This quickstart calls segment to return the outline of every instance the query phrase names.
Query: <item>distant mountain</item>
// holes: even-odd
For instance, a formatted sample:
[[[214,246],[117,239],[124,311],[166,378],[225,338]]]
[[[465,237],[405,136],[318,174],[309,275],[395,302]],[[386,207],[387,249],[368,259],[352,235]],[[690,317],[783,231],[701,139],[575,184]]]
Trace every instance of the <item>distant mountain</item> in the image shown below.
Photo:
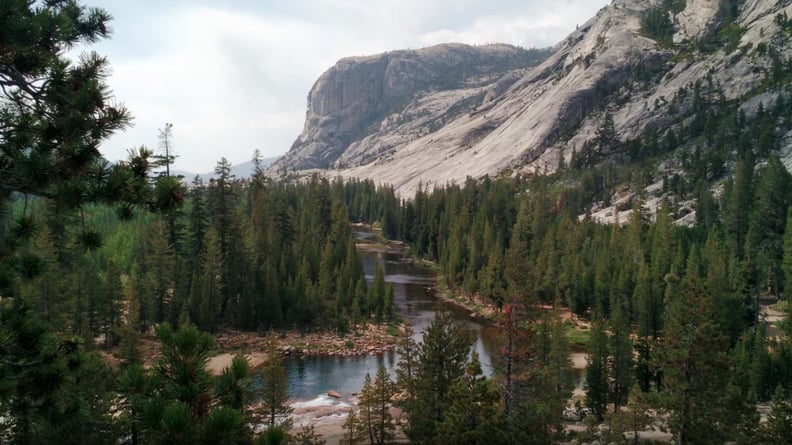
[[[231,170],[232,174],[238,179],[242,179],[251,177],[254,171],[254,165],[253,161],[248,161],[240,164],[232,165]],[[179,170],[175,170],[171,173],[175,175],[179,175],[183,176],[185,182],[190,183],[196,175],[196,173]],[[277,161],[281,157],[277,156],[275,157],[263,158],[261,162],[263,168],[267,168]],[[214,171],[210,172],[198,174],[204,183],[208,183],[215,175]]]

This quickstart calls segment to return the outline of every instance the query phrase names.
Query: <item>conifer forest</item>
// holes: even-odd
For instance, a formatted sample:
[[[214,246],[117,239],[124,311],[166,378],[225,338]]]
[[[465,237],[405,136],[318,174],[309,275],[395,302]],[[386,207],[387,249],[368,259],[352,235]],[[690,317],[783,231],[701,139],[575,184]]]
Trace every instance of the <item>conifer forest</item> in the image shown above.
[[[442,185],[422,186],[410,197],[371,179],[343,179],[320,174],[272,178],[257,151],[251,154],[255,168],[251,177],[235,177],[226,158],[218,159],[212,179],[183,178],[171,171],[176,158],[167,147],[179,138],[178,125],[163,124],[157,148],[131,147],[126,161],[108,162],[99,149],[104,140],[130,126],[132,113],[114,99],[107,84],[111,61],[93,52],[71,60],[66,53],[109,38],[110,14],[71,0],[0,0],[0,444],[509,444],[655,443],[696,444],[792,444],[792,177],[779,156],[779,129],[792,130],[792,97],[782,95],[750,115],[718,93],[717,86],[691,88],[697,107],[685,125],[666,132],[651,131],[626,142],[615,137],[612,117],[605,112],[595,138],[555,171],[539,175],[507,173]],[[367,375],[334,443],[310,425],[294,422],[284,352],[276,343],[289,332],[338,336],[369,330],[376,325],[388,330],[396,352],[397,366]],[[368,281],[352,224],[368,227],[383,245],[401,245],[411,260],[436,270],[436,293],[486,311],[481,317],[498,332],[492,373],[484,371],[470,331],[440,306],[420,338],[403,319],[380,263]],[[263,364],[254,366],[243,348],[217,373],[208,369],[209,360],[220,353],[217,338],[239,332],[262,339]],[[652,183],[656,165],[672,156],[679,167],[662,178],[663,201],[651,208],[641,193],[614,204],[619,189],[643,190]],[[593,216],[595,205],[615,205],[626,216],[607,223]],[[579,386],[570,357],[571,352],[585,353],[586,363]],[[663,14],[647,17],[649,31],[664,34],[667,24]],[[788,84],[792,65],[784,61],[771,82]],[[694,150],[677,151],[684,141],[694,141]]]

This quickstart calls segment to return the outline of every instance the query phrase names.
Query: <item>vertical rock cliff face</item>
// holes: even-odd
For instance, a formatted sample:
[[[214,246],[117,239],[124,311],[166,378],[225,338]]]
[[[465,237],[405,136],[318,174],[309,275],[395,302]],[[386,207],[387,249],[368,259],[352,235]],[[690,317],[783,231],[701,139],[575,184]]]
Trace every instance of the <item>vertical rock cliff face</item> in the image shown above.
[[[694,86],[720,92],[726,100],[744,101],[748,110],[762,100],[751,99],[771,68],[770,52],[785,60],[792,56],[788,32],[776,17],[785,13],[792,18],[792,4],[771,0],[744,0],[737,9],[729,0],[687,0],[685,7],[675,13],[659,0],[616,0],[560,43],[543,63],[529,70],[516,47],[500,46],[470,48],[462,45],[446,45],[415,51],[403,51],[363,58],[344,59],[319,79],[311,92],[305,128],[290,151],[272,171],[287,171],[318,167],[334,169],[332,175],[364,177],[394,185],[401,193],[409,195],[421,184],[438,184],[516,170],[537,173],[552,171],[593,140],[605,113],[612,115],[618,139],[633,139],[651,130],[661,134],[689,117],[694,103],[688,94]],[[673,37],[666,43],[657,42],[641,25],[649,11],[663,11],[673,26]],[[727,34],[723,29],[725,17],[731,17]],[[775,97],[765,90],[766,101]]]
[[[462,101],[479,93],[482,86],[490,84],[506,73],[534,66],[550,54],[548,50],[526,50],[508,45],[471,46],[459,44],[448,44],[416,50],[397,51],[368,57],[353,57],[342,59],[320,77],[309,93],[305,125],[302,133],[295,142],[291,150],[275,168],[301,169],[330,167],[354,143],[358,143],[365,137],[379,133],[382,127],[390,128],[398,123],[413,119],[418,115],[428,115],[438,112],[433,103],[425,110],[428,96],[439,95],[439,101],[445,104],[445,111]],[[346,157],[367,160],[366,155],[347,153]]]

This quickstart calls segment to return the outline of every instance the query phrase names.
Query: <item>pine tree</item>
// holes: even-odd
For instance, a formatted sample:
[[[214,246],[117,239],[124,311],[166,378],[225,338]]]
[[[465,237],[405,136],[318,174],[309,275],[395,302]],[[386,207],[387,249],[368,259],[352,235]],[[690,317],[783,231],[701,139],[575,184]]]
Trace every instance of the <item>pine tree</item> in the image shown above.
[[[505,442],[502,420],[502,415],[499,408],[500,395],[492,382],[484,377],[477,353],[474,351],[470,362],[468,363],[465,376],[451,387],[449,394],[451,402],[444,421],[438,425],[438,440],[447,443],[460,444],[479,444],[490,443],[497,444]]]
[[[784,281],[784,290],[783,295],[788,301],[792,301],[792,206],[790,206],[787,211],[787,215],[786,224],[783,241],[783,251],[782,270]]]
[[[367,437],[367,433],[362,426],[362,422],[359,416],[359,412],[353,408],[349,412],[343,426],[343,436],[340,443],[343,445],[357,445],[362,444]]]
[[[209,353],[214,344],[210,334],[200,331],[193,326],[182,326],[175,332],[168,323],[164,323],[155,331],[161,343],[161,357],[157,359],[148,374],[142,374],[137,366],[129,368],[121,378],[121,389],[132,398],[126,405],[127,415],[143,443],[203,444],[216,443],[240,444],[250,442],[251,435],[246,423],[243,410],[250,392],[249,363],[241,356],[234,358],[230,367],[223,370],[220,377],[215,378],[209,374],[207,367]]]
[[[358,420],[361,424],[360,428],[368,439],[370,444],[383,445],[388,443],[394,438],[395,425],[389,410],[389,403],[394,394],[394,385],[384,367],[380,365],[374,382],[372,383],[370,375],[366,374],[364,385],[360,395]]]
[[[157,220],[148,229],[146,235],[146,253],[142,261],[144,265],[142,268],[145,272],[140,285],[140,296],[145,315],[142,321],[147,324],[153,325],[165,321],[168,315],[171,298],[175,285],[174,274],[176,261],[173,246],[168,242],[166,222],[162,220]]]
[[[383,268],[379,261],[375,261],[375,269],[374,280],[370,292],[371,292],[370,299],[372,305],[376,323],[379,324],[384,320],[386,311],[385,302],[386,304],[386,286]]]
[[[120,352],[121,357],[125,366],[140,364],[141,356],[138,343],[140,331],[140,323],[139,319],[140,313],[140,303],[135,291],[136,287],[133,277],[127,277],[123,287],[123,291],[125,302],[125,312],[124,323],[121,329]]]
[[[788,445],[792,444],[792,401],[789,397],[785,395],[781,387],[777,387],[773,396],[770,410],[767,416],[767,422],[762,432],[762,438],[766,443],[770,443],[782,445]]]
[[[557,319],[550,317],[550,319],[540,319],[530,327],[536,331],[534,348],[536,352],[532,365],[522,372],[513,384],[511,411],[507,417],[507,430],[509,443],[535,445],[559,442],[563,434],[562,414],[567,401],[571,395],[573,375],[569,358],[568,341],[563,331],[564,325]]]
[[[717,425],[722,405],[722,390],[727,384],[728,361],[725,356],[726,344],[717,324],[713,298],[700,281],[700,261],[697,251],[693,248],[688,263],[687,271],[678,291],[672,297],[669,307],[657,363],[663,371],[663,392],[660,400],[661,406],[670,411],[669,425],[679,445],[712,443],[720,437],[720,430]]]
[[[755,162],[752,153],[748,153],[739,159],[735,167],[734,179],[727,183],[725,197],[723,221],[730,239],[730,246],[735,257],[743,259],[745,243],[752,206],[752,201],[754,185],[753,178]]]
[[[229,366],[223,369],[215,385],[215,396],[221,404],[243,412],[250,402],[253,394],[250,368],[250,364],[244,356],[240,355],[236,355]]]
[[[616,410],[610,418],[610,440],[619,443],[624,440],[626,432],[631,436],[631,444],[637,445],[641,442],[639,433],[649,428],[653,428],[659,419],[651,414],[653,404],[651,399],[654,394],[646,393],[636,385],[630,390],[625,410]]]
[[[628,319],[620,305],[616,305],[611,315],[610,324],[609,355],[610,353],[609,366],[610,386],[609,399],[614,405],[614,412],[618,412],[623,405],[627,403],[628,396],[633,384],[633,372],[634,362],[632,345],[630,339],[631,327]]]
[[[293,410],[288,404],[289,397],[288,388],[288,377],[285,365],[281,356],[278,352],[274,338],[270,335],[267,341],[267,360],[262,369],[261,407],[269,427],[273,427],[280,426],[288,429],[291,425],[291,421],[290,416]]]
[[[414,383],[416,397],[400,402],[409,419],[409,424],[405,429],[406,436],[414,443],[433,443],[437,434],[437,425],[443,422],[448,408],[451,402],[449,395],[450,387],[465,374],[465,366],[472,342],[468,331],[461,322],[454,321],[450,314],[438,310],[433,320],[424,333],[423,341],[419,346],[417,364]]]
[[[53,443],[75,444],[84,443],[113,443],[110,413],[112,398],[110,391],[112,374],[107,365],[97,357],[82,351],[75,341],[58,339],[23,300],[16,299],[12,301],[5,300],[0,307],[0,377],[3,386],[0,392],[0,426],[5,440],[12,444]]]
[[[503,398],[504,414],[508,429],[513,425],[510,421],[515,397],[517,395],[520,377],[524,375],[533,365],[535,354],[535,342],[533,336],[533,330],[527,326],[526,313],[521,306],[513,303],[507,303],[503,309],[499,325],[501,329],[503,345],[501,351],[499,371],[503,379]]]
[[[603,321],[599,317],[595,315],[590,336],[589,354],[587,359],[588,363],[586,370],[586,406],[590,408],[599,421],[603,420],[607,410],[608,398],[609,394],[608,387],[609,376],[608,361],[608,340]]]
[[[392,283],[388,283],[384,301],[384,317],[385,321],[389,322],[393,321],[393,318],[395,306],[395,298],[393,285]]]
[[[778,295],[782,280],[781,265],[783,253],[783,236],[785,228],[788,207],[792,204],[792,178],[777,156],[773,155],[769,158],[766,166],[762,169],[757,181],[753,201],[753,207],[746,239],[746,256],[750,263],[749,269],[755,273],[755,282],[759,288],[771,295]]]
[[[68,314],[66,297],[68,284],[67,279],[68,274],[64,267],[59,263],[55,242],[49,229],[44,227],[33,242],[29,252],[33,256],[29,258],[38,258],[39,266],[43,268],[40,274],[22,279],[20,283],[20,296],[30,302],[36,305],[37,311],[44,320],[54,327],[63,327]]]
[[[105,346],[116,345],[119,340],[123,310],[123,289],[122,280],[120,272],[113,262],[110,262],[107,267],[102,288],[102,298],[100,302],[101,307],[97,309],[97,316],[98,330],[104,337]]]
[[[130,219],[133,207],[152,209],[176,208],[182,202],[178,193],[180,186],[148,181],[150,152],[143,148],[131,151],[129,160],[111,164],[103,159],[98,146],[115,132],[129,126],[130,114],[111,95],[105,80],[109,74],[107,59],[91,51],[77,58],[71,56],[85,44],[94,43],[110,36],[110,15],[102,9],[86,7],[76,1],[10,2],[4,4],[0,28],[3,51],[0,73],[2,111],[0,117],[0,265],[0,398],[3,438],[14,443],[115,443],[110,422],[112,373],[98,357],[85,351],[99,323],[108,322],[99,317],[103,284],[85,257],[94,255],[104,242],[100,233],[87,222],[86,208],[116,205],[119,218]],[[75,315],[69,324],[51,317],[52,325],[41,320],[31,308],[28,298],[51,314]],[[36,235],[52,236],[58,257],[48,252],[34,253]],[[74,339],[60,336],[55,330],[69,326],[90,340],[84,346]],[[34,197],[46,209],[44,221],[28,213],[27,200]],[[86,291],[73,294],[73,314],[66,308],[67,302],[55,297],[73,283],[73,289]],[[18,195],[26,202],[23,211],[11,220],[7,212],[11,200]],[[22,280],[44,291],[38,299],[22,290]],[[48,279],[37,280],[49,267],[62,269]],[[66,286],[57,290],[54,282],[63,280]],[[72,244],[78,247],[69,253],[65,247]],[[75,267],[61,267],[71,260]],[[38,232],[47,224],[49,233]]]
[[[201,328],[208,330],[214,330],[218,314],[220,313],[223,284],[222,278],[223,260],[219,237],[213,227],[207,231],[206,249],[201,259],[203,273],[197,281],[196,291],[192,295],[193,300],[192,309],[192,319],[196,320]]]
[[[405,393],[405,401],[407,404],[414,402],[416,395],[416,384],[418,361],[418,346],[414,339],[414,332],[410,326],[407,326],[398,342],[396,351],[400,358],[397,364],[396,375],[397,376],[396,385],[400,392]]]
[[[65,217],[93,204],[120,204],[119,213],[128,217],[133,205],[155,205],[147,178],[146,154],[138,152],[128,161],[111,165],[103,160],[98,149],[103,140],[130,124],[130,115],[124,107],[114,101],[107,86],[108,60],[95,53],[88,53],[76,60],[66,54],[74,48],[109,37],[110,15],[102,9],[86,7],[75,1],[38,4],[20,1],[5,6],[0,40],[6,49],[0,68],[0,100],[4,105],[0,123],[3,133],[0,151],[0,214],[4,215],[12,195],[19,194],[27,201],[28,197],[37,197],[52,205],[53,217],[63,224]],[[28,244],[41,226],[32,215],[23,212],[15,220],[2,223],[10,225],[9,230],[0,233],[4,247],[0,254],[0,291],[7,297],[16,292],[14,284],[21,269],[14,266],[19,260],[18,249]],[[91,227],[84,226],[75,231],[78,243],[95,248],[101,244],[101,235]],[[30,266],[34,257],[25,255]]]

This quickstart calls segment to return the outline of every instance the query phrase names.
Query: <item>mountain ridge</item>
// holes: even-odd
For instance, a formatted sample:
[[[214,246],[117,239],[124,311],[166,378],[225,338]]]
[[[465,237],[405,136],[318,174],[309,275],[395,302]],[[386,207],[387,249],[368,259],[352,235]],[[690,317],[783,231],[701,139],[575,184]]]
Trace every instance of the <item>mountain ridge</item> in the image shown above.
[[[248,178],[252,176],[255,166],[253,160],[237,164],[232,164],[230,169],[232,175],[239,179]],[[171,173],[175,176],[182,176],[184,181],[188,183],[192,181],[198,175],[204,183],[208,183],[216,175],[214,171],[203,173],[195,173],[182,170],[175,170]],[[281,157],[279,156],[273,156],[275,157],[263,158],[260,161],[261,165],[264,169],[269,167]]]
[[[534,174],[553,172],[595,144],[598,130],[607,114],[613,121],[615,147],[654,132],[664,136],[693,120],[697,97],[721,95],[726,102],[738,102],[743,112],[754,115],[760,103],[768,106],[783,93],[783,85],[765,88],[777,61],[792,57],[786,21],[778,18],[792,15],[791,2],[768,0],[690,0],[686,2],[615,0],[556,46],[554,52],[537,67],[510,70],[491,82],[466,90],[462,88],[431,92],[416,98],[400,112],[383,117],[377,129],[356,139],[329,147],[335,161],[327,163],[329,176],[372,178],[379,182],[392,184],[401,194],[409,196],[420,186],[426,187],[511,172]],[[307,118],[304,132],[289,152],[274,167],[273,172],[283,174],[306,166],[293,160],[310,158],[313,154],[300,143],[316,135],[317,122]],[[445,111],[461,100],[470,101],[462,113],[449,114]],[[310,103],[322,102],[322,84],[317,80]],[[781,147],[786,165],[792,165],[786,150]],[[332,131],[332,122],[325,121],[323,131]],[[599,155],[609,155],[613,150],[607,147]]]

